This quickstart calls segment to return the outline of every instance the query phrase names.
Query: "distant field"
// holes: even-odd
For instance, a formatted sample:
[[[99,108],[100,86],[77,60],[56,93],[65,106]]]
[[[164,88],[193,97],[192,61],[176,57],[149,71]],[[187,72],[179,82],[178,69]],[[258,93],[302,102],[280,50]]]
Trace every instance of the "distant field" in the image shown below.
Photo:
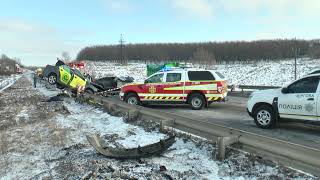
[[[282,86],[293,81],[294,79],[294,59],[290,60],[287,60],[275,62],[261,62],[253,64],[241,64],[221,65],[217,65],[213,68],[215,69],[223,74],[229,80],[229,84],[246,85],[259,85],[278,86]],[[125,66],[114,63],[100,62],[89,62],[88,65],[89,72],[98,78],[110,75],[121,76],[130,76],[134,77],[136,81],[141,82],[146,78],[146,64],[138,63],[130,63]],[[297,66],[297,78],[301,77],[307,74],[316,69],[320,69],[320,59],[299,59]]]

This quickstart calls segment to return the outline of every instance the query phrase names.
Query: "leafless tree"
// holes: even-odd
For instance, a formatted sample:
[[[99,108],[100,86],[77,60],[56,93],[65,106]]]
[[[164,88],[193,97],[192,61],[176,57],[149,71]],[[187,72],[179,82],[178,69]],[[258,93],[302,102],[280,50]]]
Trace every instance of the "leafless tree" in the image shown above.
[[[197,62],[201,65],[203,65],[207,68],[214,68],[212,67],[216,64],[216,60],[214,54],[213,54],[209,52],[205,49],[202,47],[198,48],[194,53],[192,58],[193,60],[193,62]]]
[[[63,51],[61,57],[62,55],[62,60],[66,62],[67,62],[71,61],[71,57],[69,53],[65,51]]]

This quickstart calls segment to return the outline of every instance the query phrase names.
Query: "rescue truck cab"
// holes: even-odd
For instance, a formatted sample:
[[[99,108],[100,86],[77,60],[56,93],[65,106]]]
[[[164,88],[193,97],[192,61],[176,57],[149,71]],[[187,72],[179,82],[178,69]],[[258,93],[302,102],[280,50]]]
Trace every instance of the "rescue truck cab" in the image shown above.
[[[218,72],[210,70],[189,69],[173,68],[157,72],[145,80],[144,83],[138,83],[128,84],[122,87],[120,93],[120,99],[128,103],[136,105],[158,103],[163,104],[167,103],[172,104],[182,103],[180,104],[190,104],[193,110],[199,110],[215,101],[224,101],[227,95],[227,82],[223,75]]]

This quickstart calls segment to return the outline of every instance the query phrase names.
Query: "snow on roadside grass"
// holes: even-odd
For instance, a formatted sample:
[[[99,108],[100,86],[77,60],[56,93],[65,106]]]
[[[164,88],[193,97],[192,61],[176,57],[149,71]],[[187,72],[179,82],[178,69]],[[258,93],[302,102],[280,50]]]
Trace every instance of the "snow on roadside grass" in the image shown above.
[[[130,76],[134,78],[135,82],[143,82],[146,76],[147,70],[146,72],[147,67],[146,64],[138,63],[128,63],[128,65],[122,65],[117,63],[101,62],[88,62],[87,65],[88,73],[90,74],[97,79],[100,78],[108,76],[115,76],[119,77],[124,76]]]
[[[213,145],[204,140],[193,140],[177,137],[175,142],[169,149],[159,156],[154,156],[147,158],[143,158],[144,164],[139,164],[139,168],[133,168],[128,171],[128,177],[140,177],[145,178],[145,174],[154,173],[154,168],[158,169],[163,166],[171,177],[179,179],[187,177],[191,179],[200,179],[204,178],[211,179],[244,179],[251,178],[255,179],[274,176],[280,178],[285,178],[289,177],[294,178],[302,177],[305,175],[294,172],[290,174],[293,170],[277,166],[276,164],[257,159],[257,157],[251,157],[248,154],[239,152],[233,153],[230,158],[222,162],[213,160],[213,155],[216,150]],[[70,134],[68,136],[70,143],[65,146],[72,146],[78,144],[87,144],[85,137],[86,134],[98,133],[104,137],[107,143],[112,146],[119,145],[128,148],[138,147],[157,142],[161,139],[164,139],[166,135],[156,131],[146,132],[143,128],[126,123],[119,117],[113,117],[101,110],[88,105],[79,104],[70,99],[65,99],[64,104],[68,109],[71,115],[63,116],[58,116],[56,120],[59,126],[69,130]],[[131,161],[136,164],[137,161]],[[120,162],[121,168],[123,166]],[[130,165],[134,167],[137,165]]]
[[[13,75],[9,76],[4,76],[0,78],[0,93],[11,86],[19,79],[23,76],[20,75]]]
[[[64,104],[67,108],[71,114],[66,116],[58,116],[57,121],[61,127],[73,130],[72,133],[75,133],[71,136],[73,143],[82,143],[87,142],[85,138],[85,134],[90,134],[97,133],[103,136],[107,135],[108,136],[116,134],[118,139],[120,139],[115,142],[126,148],[132,148],[140,146],[144,146],[150,144],[158,142],[167,136],[158,132],[146,132],[143,128],[125,123],[121,117],[113,117],[99,109],[93,107],[88,105],[82,105],[77,103],[72,100],[65,100]]]
[[[229,84],[244,85],[257,85],[278,86],[282,86],[288,84],[294,80],[294,59],[286,59],[288,60],[274,61],[261,61],[256,63],[250,64],[228,64],[216,65],[212,68],[222,73],[228,80]],[[109,75],[116,76],[129,76],[134,77],[136,82],[143,82],[147,78],[146,71],[147,71],[146,64],[140,63],[129,63],[126,65],[121,65],[117,63],[101,62],[88,62],[88,67],[87,65],[88,72],[94,75],[98,78],[104,77]],[[297,77],[300,78],[314,70],[320,69],[320,59],[313,59],[303,58],[297,60]],[[193,65],[194,67],[198,67],[197,65]]]

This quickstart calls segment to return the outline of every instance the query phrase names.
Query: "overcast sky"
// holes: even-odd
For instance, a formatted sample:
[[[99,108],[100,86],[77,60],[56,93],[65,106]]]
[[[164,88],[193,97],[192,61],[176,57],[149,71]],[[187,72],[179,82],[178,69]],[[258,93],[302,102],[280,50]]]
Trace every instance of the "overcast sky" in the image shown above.
[[[77,53],[86,46],[106,44],[117,44],[122,33],[127,43],[170,42],[194,42],[217,41],[244,40],[270,39],[279,38],[291,38],[318,39],[320,35],[320,0],[89,0],[30,0],[26,1],[16,0],[1,0],[0,21],[0,54],[4,53],[10,57],[16,57],[22,59],[22,63],[29,65],[42,65],[54,63],[64,50],[69,52],[72,58],[76,58]]]

